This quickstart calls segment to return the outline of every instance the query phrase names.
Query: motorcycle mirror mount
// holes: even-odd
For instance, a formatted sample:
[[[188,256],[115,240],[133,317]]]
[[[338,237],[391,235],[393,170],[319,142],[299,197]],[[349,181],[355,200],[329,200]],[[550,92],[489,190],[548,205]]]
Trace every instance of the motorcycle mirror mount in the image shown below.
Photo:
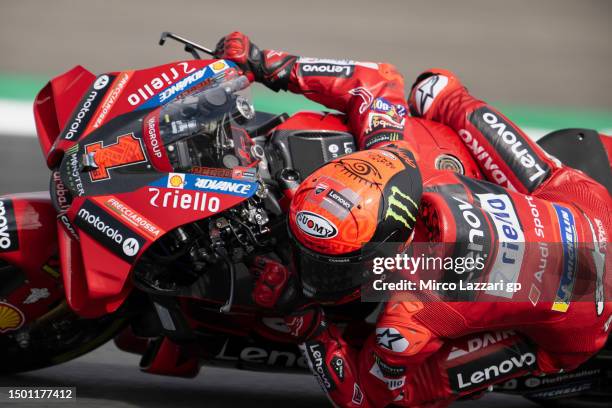
[[[159,46],[163,46],[168,38],[170,38],[180,43],[184,44],[184,50],[192,55],[194,59],[202,59],[199,54],[198,50],[207,54],[213,57],[216,57],[213,50],[212,50],[194,42],[183,37],[175,34],[171,32],[162,32],[159,42]]]

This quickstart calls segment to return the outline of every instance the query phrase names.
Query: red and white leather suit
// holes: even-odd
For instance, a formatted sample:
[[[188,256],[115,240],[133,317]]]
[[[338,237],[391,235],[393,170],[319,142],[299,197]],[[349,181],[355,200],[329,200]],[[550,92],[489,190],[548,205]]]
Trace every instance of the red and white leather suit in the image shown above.
[[[606,189],[579,171],[561,165],[549,156],[512,122],[489,105],[473,97],[451,72],[439,69],[428,70],[418,78],[406,103],[403,78],[391,65],[350,61],[300,58],[272,50],[263,50],[263,70],[258,76],[274,89],[287,89],[348,115],[349,125],[361,149],[376,148],[392,142],[419,153],[406,126],[412,115],[437,121],[454,129],[473,154],[488,182],[473,180],[448,171],[425,180],[419,221],[415,228],[415,241],[469,242],[488,259],[483,278],[502,271],[510,281],[519,282],[530,290],[529,301],[495,301],[494,293],[488,302],[423,302],[389,301],[377,319],[376,330],[359,350],[349,347],[338,328],[331,324],[301,345],[324,390],[336,405],[346,407],[380,407],[392,404],[406,406],[443,406],[457,398],[486,388],[493,383],[531,371],[552,372],[576,367],[598,351],[606,343],[612,314],[612,304],[609,300],[611,263],[606,244],[612,229],[612,199]],[[542,279],[555,275],[559,286],[553,298],[542,295]],[[577,291],[590,294],[589,300],[570,301]],[[547,254],[538,243],[546,243],[561,249]]]

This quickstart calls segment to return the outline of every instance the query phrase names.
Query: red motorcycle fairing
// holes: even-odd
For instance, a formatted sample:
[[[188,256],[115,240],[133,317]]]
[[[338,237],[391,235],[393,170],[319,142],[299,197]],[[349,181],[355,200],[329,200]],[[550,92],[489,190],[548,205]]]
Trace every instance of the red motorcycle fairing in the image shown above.
[[[37,128],[45,130],[41,135],[43,150],[47,158],[47,163],[50,168],[55,167],[66,153],[75,143],[118,116],[137,110],[155,108],[170,101],[188,90],[193,90],[207,85],[212,81],[213,77],[227,70],[235,69],[235,63],[223,60],[191,60],[171,63],[146,69],[106,73],[92,79],[88,72],[81,67],[75,72],[70,71],[50,82],[38,95],[36,103],[48,101],[48,105],[36,115]],[[69,102],[68,95],[62,94],[61,87],[70,85],[65,82],[76,79],[78,84],[70,94],[72,101],[81,100],[76,104]],[[65,112],[72,107],[72,115],[66,120]],[[54,126],[53,114],[55,110],[57,127]],[[53,108],[62,107],[59,112]],[[52,146],[47,147],[54,138]]]
[[[131,290],[130,273],[142,253],[166,232],[179,226],[191,223],[221,212],[240,203],[246,198],[218,193],[207,193],[179,188],[167,188],[146,186],[133,192],[75,199],[67,215],[79,230],[80,243],[76,242],[67,232],[62,229],[60,239],[62,269],[65,273],[65,283],[67,299],[71,307],[80,315],[87,317],[95,317],[115,311],[123,302]],[[218,200],[220,206],[214,208],[214,212],[200,206],[185,208],[180,207],[181,203],[203,201],[204,193],[207,200]],[[174,173],[162,180],[187,176]],[[128,249],[127,242],[132,242],[132,249]],[[108,231],[113,231],[108,240]],[[170,207],[177,203],[176,209]],[[189,200],[182,197],[191,197]]]
[[[0,334],[15,332],[25,325],[31,323],[47,313],[65,298],[57,260],[56,226],[55,211],[46,192],[7,195],[0,197],[0,282]]]
[[[95,75],[85,69],[81,66],[75,66],[74,68],[54,78],[46,84],[36,96],[34,104],[34,114],[36,127],[39,140],[43,154],[47,159],[47,165],[51,168],[55,163],[56,159],[49,157],[49,153],[58,136],[66,124],[82,95],[95,80]]]
[[[424,184],[430,178],[440,174],[440,171],[449,171],[465,175],[472,178],[483,179],[482,174],[465,145],[451,128],[443,124],[424,119],[414,118],[406,123],[407,134],[411,136],[408,141],[412,144]]]
[[[63,157],[59,170],[62,181],[74,198],[64,216],[61,230],[58,234],[67,298],[71,307],[82,316],[93,317],[115,311],[130,293],[131,285],[128,279],[132,268],[144,251],[166,232],[221,212],[249,197],[197,189],[198,178],[207,178],[200,175],[168,172],[166,152],[161,147],[161,136],[157,126],[160,106],[181,94],[207,85],[213,76],[234,69],[234,63],[217,60],[199,60],[172,63],[148,69],[104,74],[93,80],[82,68],[52,81],[50,88],[58,87],[72,78],[81,90],[88,84],[88,88],[68,119],[66,113],[68,104],[59,90],[53,95],[43,90],[39,96],[53,96],[57,125],[66,124],[49,151],[48,164],[54,165]],[[415,121],[411,126],[425,177],[434,170],[446,168],[473,176],[480,175],[465,148],[450,129],[440,125]],[[348,130],[339,116],[301,112],[283,125],[302,129],[325,128],[332,130]],[[48,106],[37,115],[38,128],[43,129],[44,149],[53,137],[55,127],[46,122],[54,111]],[[82,172],[80,167],[87,154],[103,155],[102,166]],[[237,179],[221,179],[231,183]]]
[[[91,318],[116,311],[132,289],[128,279],[133,266],[150,245],[169,231],[222,212],[253,196],[258,184],[244,175],[234,174],[224,176],[184,173],[169,173],[170,166],[159,128],[160,106],[182,94],[201,89],[213,81],[232,77],[235,73],[235,64],[221,60],[180,62],[140,71],[130,71],[101,75],[92,83],[53,145],[48,157],[63,157],[58,169],[61,184],[72,200],[61,206],[61,230],[58,236],[68,304],[80,315]],[[243,151],[249,146],[245,140],[234,140]],[[95,166],[87,166],[87,157],[95,157]],[[224,186],[239,187],[238,191],[223,190]]]

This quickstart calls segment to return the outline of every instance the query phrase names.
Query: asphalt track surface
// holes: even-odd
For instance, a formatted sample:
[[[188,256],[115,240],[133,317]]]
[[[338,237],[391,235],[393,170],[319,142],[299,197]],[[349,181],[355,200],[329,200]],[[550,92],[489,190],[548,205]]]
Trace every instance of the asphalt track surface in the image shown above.
[[[609,73],[612,60],[612,24],[612,2],[604,1],[447,1],[412,2],[404,1],[367,2],[362,0],[346,2],[311,0],[300,2],[277,1],[221,2],[187,0],[111,1],[98,2],[58,0],[54,1],[0,1],[0,71],[36,74],[58,74],[79,63],[96,72],[149,66],[187,57],[178,46],[161,49],[155,46],[159,33],[165,30],[175,31],[212,46],[219,36],[237,28],[247,32],[263,47],[284,49],[303,55],[389,61],[397,65],[409,79],[430,66],[447,67],[457,72],[474,93],[487,99],[504,102],[604,108],[612,108],[612,77]],[[219,407],[234,406],[267,407],[283,406],[302,407],[328,406],[313,377],[306,375],[267,374],[204,367],[198,378],[189,380],[141,374],[137,367],[138,357],[120,352],[111,343],[81,358],[60,366],[0,379],[0,386],[76,386],[78,407]],[[3,137],[0,144],[0,194],[47,189],[48,177],[36,139]],[[491,394],[478,401],[456,403],[457,407],[528,407],[533,405],[520,398]],[[8,406],[71,406],[33,402],[14,404]]]
[[[88,355],[60,366],[0,379],[0,386],[30,387],[35,386],[57,387],[64,386],[76,387],[77,407],[117,408],[138,407],[214,408],[219,407],[279,407],[306,408],[330,406],[312,375],[262,373],[204,367],[196,379],[182,379],[156,376],[140,373],[137,367],[138,357],[118,351],[112,344],[108,344]],[[490,394],[479,400],[455,403],[457,408],[495,407],[499,408],[532,407],[538,406],[521,398]],[[41,407],[41,402],[6,404],[17,407]],[[48,406],[75,406],[68,403],[49,403]]]

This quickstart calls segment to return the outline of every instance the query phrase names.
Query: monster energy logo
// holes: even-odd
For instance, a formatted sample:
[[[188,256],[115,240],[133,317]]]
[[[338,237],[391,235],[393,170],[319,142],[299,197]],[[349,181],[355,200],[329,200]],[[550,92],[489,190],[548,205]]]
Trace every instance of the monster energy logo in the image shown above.
[[[398,187],[393,186],[391,189],[391,195],[389,198],[389,202],[387,210],[385,214],[385,219],[392,218],[408,227],[410,230],[416,221],[415,217],[409,207],[410,205],[416,210],[418,210],[418,206],[410,196],[400,191]]]
[[[65,151],[66,155],[70,155],[76,153],[77,153],[78,149],[79,149],[79,145],[77,144],[74,145]]]

